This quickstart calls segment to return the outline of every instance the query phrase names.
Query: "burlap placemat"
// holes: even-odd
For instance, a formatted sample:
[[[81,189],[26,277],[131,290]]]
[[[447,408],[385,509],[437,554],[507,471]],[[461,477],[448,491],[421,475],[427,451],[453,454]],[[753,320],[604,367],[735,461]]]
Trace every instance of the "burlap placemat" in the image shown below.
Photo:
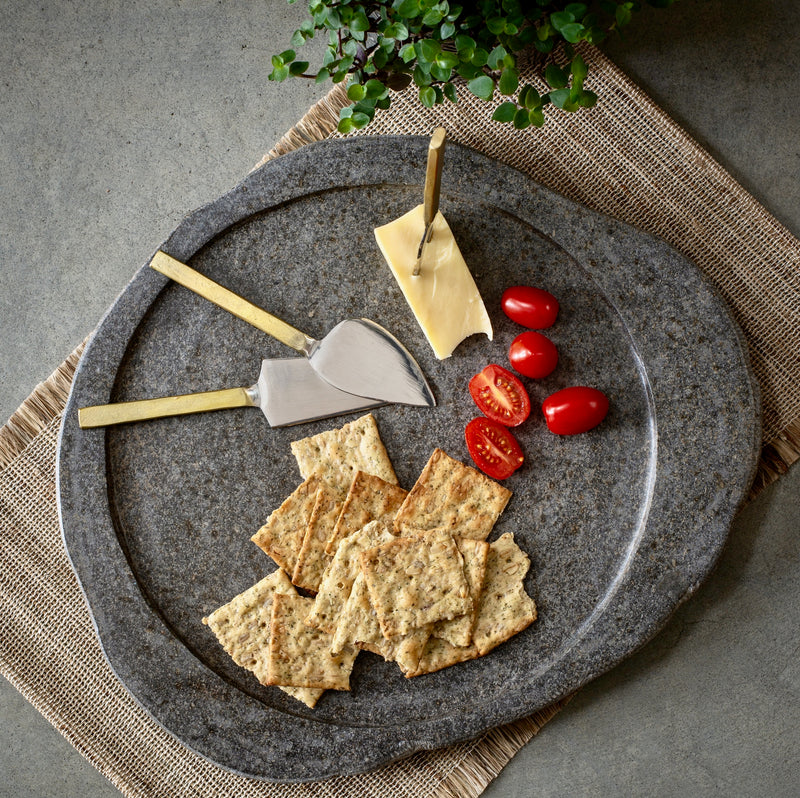
[[[440,751],[424,752],[370,774],[305,785],[273,785],[236,776],[193,754],[149,718],[116,679],[105,660],[61,541],[56,508],[55,462],[58,426],[80,351],[80,346],[45,383],[40,384],[0,432],[0,672],[96,767],[128,797],[251,796],[278,798],[310,796],[477,796],[510,759],[559,710],[561,705],[488,733],[477,740]],[[800,451],[800,364],[796,357],[800,334],[800,244],[606,58],[588,46],[581,51],[591,68],[591,86],[602,100],[590,113],[554,115],[543,130],[516,131],[490,122],[491,108],[467,96],[458,105],[429,110],[417,105],[410,92],[397,97],[392,108],[368,128],[368,134],[429,133],[436,124],[445,125],[451,138],[506,161],[541,182],[577,200],[660,235],[693,259],[726,297],[747,338],[763,396],[765,445],[756,490],[785,470]],[[339,87],[312,108],[266,157],[334,135],[339,108],[346,101]]]

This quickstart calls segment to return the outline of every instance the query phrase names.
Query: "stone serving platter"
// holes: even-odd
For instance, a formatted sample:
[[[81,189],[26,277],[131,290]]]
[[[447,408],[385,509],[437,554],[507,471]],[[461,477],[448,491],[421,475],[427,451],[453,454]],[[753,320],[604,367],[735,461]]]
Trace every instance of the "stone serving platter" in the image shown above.
[[[500,297],[508,285],[527,284],[548,288],[561,301],[560,317],[548,333],[561,353],[559,366],[547,380],[525,380],[535,410],[515,432],[526,454],[525,465],[505,483],[514,493],[491,538],[510,531],[532,561],[525,585],[539,607],[536,623],[483,658],[412,680],[368,652],[359,655],[348,692],[327,692],[313,711],[233,664],[201,619],[275,568],[249,538],[301,480],[289,442],[339,425],[359,415],[272,430],[258,410],[247,408],[80,431],[76,412],[81,406],[254,384],[262,358],[294,355],[287,348],[143,265],[105,316],[83,355],[63,421],[58,462],[59,507],[64,541],[112,669],[148,713],[192,750],[239,774],[275,781],[305,781],[366,771],[418,751],[453,744],[544,707],[609,669],[650,639],[711,571],[754,474],[760,443],[760,405],[743,340],[725,305],[693,264],[661,240],[566,200],[513,169],[462,146],[448,143],[440,203],[478,284],[495,328],[494,341],[473,335],[448,360],[436,361],[378,250],[372,230],[421,202],[428,139],[417,137],[366,137],[311,144],[265,164],[223,197],[189,215],[160,248],[318,339],[344,318],[367,317],[387,327],[413,352],[438,399],[436,408],[385,406],[372,411],[402,486],[410,489],[435,446],[469,464],[463,428],[478,413],[467,392],[468,378],[491,361],[506,366],[508,344],[522,330],[501,313]],[[610,397],[611,409],[603,425],[583,435],[562,438],[548,433],[538,406],[548,394],[575,383],[599,387]]]

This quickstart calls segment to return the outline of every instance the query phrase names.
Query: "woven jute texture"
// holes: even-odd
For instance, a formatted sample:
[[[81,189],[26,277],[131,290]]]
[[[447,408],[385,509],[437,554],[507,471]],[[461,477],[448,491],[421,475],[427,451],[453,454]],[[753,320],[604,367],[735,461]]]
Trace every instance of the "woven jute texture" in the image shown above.
[[[79,346],[45,383],[40,384],[0,432],[0,670],[41,713],[125,795],[170,798],[240,796],[291,798],[302,796],[477,797],[520,747],[560,710],[563,703],[450,749],[421,753],[371,774],[303,785],[276,785],[238,777],[193,754],[146,715],[115,677],[106,662],[60,538],[56,505],[55,463],[58,426],[80,351]],[[490,121],[491,107],[464,95],[458,105],[429,110],[418,107],[411,92],[397,96],[392,108],[373,122],[368,134],[410,133],[427,134],[437,125],[446,126],[450,138],[502,159],[563,194],[662,236],[691,257],[719,288],[745,332],[763,395],[765,448],[757,487],[767,483],[797,458],[800,438],[800,362],[796,357],[800,333],[800,243],[783,228],[608,60],[593,48],[583,48],[593,88],[602,99],[593,111],[576,115],[554,114],[542,130],[515,131]],[[347,101],[340,86],[316,105],[265,157],[271,158],[310,142],[334,135],[339,109]]]

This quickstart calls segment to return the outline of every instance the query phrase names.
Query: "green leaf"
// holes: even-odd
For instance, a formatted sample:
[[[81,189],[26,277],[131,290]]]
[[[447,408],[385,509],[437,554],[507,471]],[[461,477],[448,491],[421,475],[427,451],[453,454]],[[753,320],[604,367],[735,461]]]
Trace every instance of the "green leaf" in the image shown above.
[[[421,3],[417,0],[403,0],[395,6],[400,16],[406,19],[412,19],[420,14],[422,10]]]
[[[617,6],[615,17],[617,26],[621,28],[630,23],[632,16],[632,12],[627,2],[626,4]]]
[[[295,60],[296,54],[294,50],[286,50],[279,54],[278,59],[279,57],[284,64]]]
[[[542,103],[542,99],[536,89],[532,85],[528,84],[523,87],[520,91],[518,99],[520,104],[530,110],[540,107]]]
[[[294,61],[289,67],[289,71],[292,76],[297,76],[301,75],[305,73],[309,66],[309,62],[305,61]]]
[[[296,30],[291,38],[290,43],[293,47],[299,47],[304,44],[306,39],[304,35],[300,30]]]
[[[509,96],[515,93],[519,84],[519,76],[517,70],[511,67],[506,67],[502,72],[498,83],[498,87],[501,94]]]
[[[428,86],[420,88],[419,97],[420,102],[424,107],[431,108],[435,105],[436,99],[436,92],[432,86]]]
[[[289,77],[289,68],[286,66],[280,66],[282,67],[277,67],[269,74],[268,79],[277,82],[281,82],[285,80]]]
[[[457,91],[455,86],[452,82],[448,82],[442,87],[444,96],[453,103],[457,103],[458,100],[457,95]]]
[[[345,135],[355,129],[355,125],[351,117],[347,117],[340,120],[337,126],[337,131]]]
[[[467,85],[470,92],[481,99],[488,100],[492,98],[494,90],[494,82],[488,75],[482,75],[469,81]]]
[[[365,85],[365,98],[378,100],[387,96],[388,90],[382,81],[375,79],[369,79]]]
[[[584,26],[577,22],[575,23],[570,23],[564,26],[563,27],[560,32],[566,41],[573,44],[579,42],[583,38],[585,31]]]
[[[455,24],[451,22],[444,22],[440,27],[439,34],[442,40],[446,40],[451,38],[455,32],[456,28]]]
[[[582,84],[583,81],[588,73],[588,68],[581,56],[578,53],[573,59],[571,63],[570,70],[573,76],[574,81]]]
[[[516,129],[525,129],[530,126],[530,115],[527,109],[520,108],[517,111],[513,119],[513,124]]]
[[[552,63],[547,65],[545,72],[545,78],[550,86],[555,89],[560,89],[564,87],[568,84],[569,78],[566,72],[556,65]]]
[[[364,86],[358,83],[352,83],[347,90],[347,97],[352,101],[358,101],[363,99],[366,95],[366,90]]]
[[[354,112],[351,118],[356,128],[360,129],[368,125],[371,120],[370,116],[364,113],[360,112]]]
[[[578,104],[582,107],[587,108],[591,108],[596,104],[598,97],[593,91],[583,90],[578,100]]]
[[[348,25],[351,31],[367,32],[370,28],[370,21],[362,9],[353,18]]]
[[[483,48],[479,47],[474,50],[470,62],[473,66],[482,67],[488,63],[490,54]]]
[[[564,11],[567,13],[572,15],[574,19],[582,19],[587,12],[588,8],[586,4],[580,3],[571,3],[565,7]]]
[[[486,20],[486,26],[490,32],[497,35],[504,32],[506,23],[504,19],[499,17],[494,17]]]
[[[418,41],[415,45],[416,51],[419,59],[428,63],[433,62],[441,50],[441,44],[435,40],[426,38]]]
[[[492,116],[492,120],[506,123],[513,121],[514,118],[517,112],[517,105],[512,102],[508,101],[500,104],[495,110]]]
[[[486,62],[491,69],[495,70],[499,68],[508,53],[502,45],[498,45],[490,52]]]
[[[537,127],[542,127],[544,123],[545,119],[543,110],[540,108],[529,110],[529,117],[531,124]]]
[[[566,88],[561,88],[551,91],[549,95],[551,102],[557,107],[566,111],[576,111],[579,105],[572,99],[570,89]]]
[[[421,68],[419,64],[415,68],[413,74],[413,80],[415,84],[421,87],[431,86],[432,78],[429,72],[427,72]]]
[[[440,10],[432,9],[427,12],[423,17],[422,22],[424,26],[435,27],[444,19],[444,14]]]
[[[329,80],[331,76],[330,71],[326,68],[321,68],[318,72],[315,79],[315,83],[319,84]]]
[[[431,64],[430,73],[434,80],[442,82],[449,81],[452,76],[452,68],[441,66],[438,61]]]
[[[398,53],[399,57],[407,64],[413,61],[417,56],[414,44],[408,43],[402,47]]]
[[[441,51],[435,60],[435,63],[441,67],[453,69],[459,65],[459,59],[456,54],[448,51]]]
[[[550,22],[557,31],[561,32],[566,25],[574,23],[575,19],[574,15],[565,11],[558,11],[560,12],[555,12],[550,15]]]

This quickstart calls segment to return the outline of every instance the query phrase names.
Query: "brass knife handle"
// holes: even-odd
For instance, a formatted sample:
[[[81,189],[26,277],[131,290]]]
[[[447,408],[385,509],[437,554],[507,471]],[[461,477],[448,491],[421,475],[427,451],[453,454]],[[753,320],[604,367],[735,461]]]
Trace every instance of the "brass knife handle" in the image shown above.
[[[299,352],[308,355],[315,341],[299,330],[248,301],[162,251],[158,251],[150,263],[152,268],[199,295]]]
[[[92,428],[178,415],[250,406],[255,406],[255,396],[251,389],[241,387],[184,395],[85,407],[78,410],[78,420],[80,428]]]
[[[424,222],[426,227],[433,222],[439,207],[440,191],[446,133],[445,127],[437,127],[434,132],[429,143],[424,193]]]

